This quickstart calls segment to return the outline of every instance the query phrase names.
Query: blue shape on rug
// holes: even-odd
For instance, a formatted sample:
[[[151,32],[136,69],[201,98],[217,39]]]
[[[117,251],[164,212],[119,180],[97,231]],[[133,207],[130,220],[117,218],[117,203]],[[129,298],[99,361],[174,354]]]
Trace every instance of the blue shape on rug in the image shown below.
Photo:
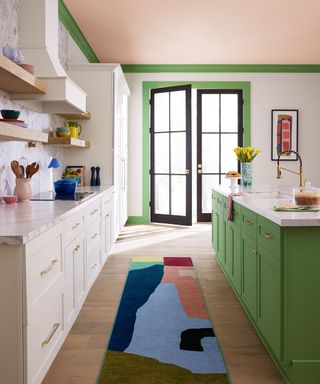
[[[218,343],[216,337],[206,337],[201,340],[203,351],[180,350],[181,334],[185,329],[200,328],[213,328],[210,319],[191,318],[186,315],[181,303],[175,284],[160,284],[149,298],[149,300],[137,311],[133,334],[131,342],[125,352],[157,359],[162,362],[174,364],[187,369],[194,373],[225,373],[226,370]]]
[[[124,351],[129,345],[132,338],[134,326],[136,319],[137,310],[147,302],[150,296],[155,290],[162,280],[164,269],[164,265],[154,265],[149,268],[130,270],[128,276],[121,301],[109,344],[108,349],[115,351]]]

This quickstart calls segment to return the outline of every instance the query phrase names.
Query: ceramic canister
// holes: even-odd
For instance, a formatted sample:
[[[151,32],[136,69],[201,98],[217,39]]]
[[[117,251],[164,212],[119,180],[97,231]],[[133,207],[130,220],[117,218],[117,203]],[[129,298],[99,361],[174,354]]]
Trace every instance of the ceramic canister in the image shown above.
[[[16,185],[14,191],[14,195],[17,195],[18,197],[18,202],[22,202],[29,201],[32,195],[32,191],[30,183],[31,179],[29,178],[16,178]]]

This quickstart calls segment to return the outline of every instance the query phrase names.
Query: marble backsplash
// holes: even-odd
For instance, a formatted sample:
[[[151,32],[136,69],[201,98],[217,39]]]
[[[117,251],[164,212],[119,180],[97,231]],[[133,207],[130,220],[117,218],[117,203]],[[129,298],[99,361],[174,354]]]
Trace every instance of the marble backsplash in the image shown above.
[[[12,193],[15,185],[15,177],[11,170],[10,166],[11,160],[18,160],[22,157],[25,157],[29,163],[35,161],[40,164],[40,169],[38,173],[33,176],[31,185],[34,194],[39,193],[41,191],[52,190],[52,185],[53,177],[52,170],[48,169],[48,165],[52,157],[58,157],[62,165],[62,169],[54,170],[56,179],[60,177],[64,166],[64,153],[65,149],[59,148],[54,148],[41,144],[37,144],[35,148],[28,148],[28,143],[20,142],[10,142],[0,141],[0,196],[6,194]],[[19,47],[19,0],[0,0],[0,49],[6,45]],[[0,109],[15,109],[20,111],[20,118],[28,123],[28,126],[34,130],[43,131],[49,131],[58,126],[62,126],[65,122],[61,117],[54,115],[38,113],[12,102],[9,94],[0,90]],[[68,33],[64,26],[60,23],[59,30],[59,57],[62,65],[66,69],[68,52]]]

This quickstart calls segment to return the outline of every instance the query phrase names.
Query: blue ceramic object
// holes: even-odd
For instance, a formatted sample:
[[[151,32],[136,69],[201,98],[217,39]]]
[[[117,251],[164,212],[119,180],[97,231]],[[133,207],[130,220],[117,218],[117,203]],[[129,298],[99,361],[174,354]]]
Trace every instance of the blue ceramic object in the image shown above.
[[[54,182],[55,191],[57,195],[62,196],[70,196],[75,194],[77,183],[75,180],[66,179],[62,179]]]

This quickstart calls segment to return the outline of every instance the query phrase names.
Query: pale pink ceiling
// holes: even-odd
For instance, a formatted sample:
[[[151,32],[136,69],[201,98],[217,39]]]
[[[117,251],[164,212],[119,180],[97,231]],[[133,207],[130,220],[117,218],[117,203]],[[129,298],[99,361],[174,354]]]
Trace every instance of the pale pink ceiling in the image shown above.
[[[82,31],[101,62],[118,62],[124,64],[320,64],[320,0],[160,0],[64,0]]]

